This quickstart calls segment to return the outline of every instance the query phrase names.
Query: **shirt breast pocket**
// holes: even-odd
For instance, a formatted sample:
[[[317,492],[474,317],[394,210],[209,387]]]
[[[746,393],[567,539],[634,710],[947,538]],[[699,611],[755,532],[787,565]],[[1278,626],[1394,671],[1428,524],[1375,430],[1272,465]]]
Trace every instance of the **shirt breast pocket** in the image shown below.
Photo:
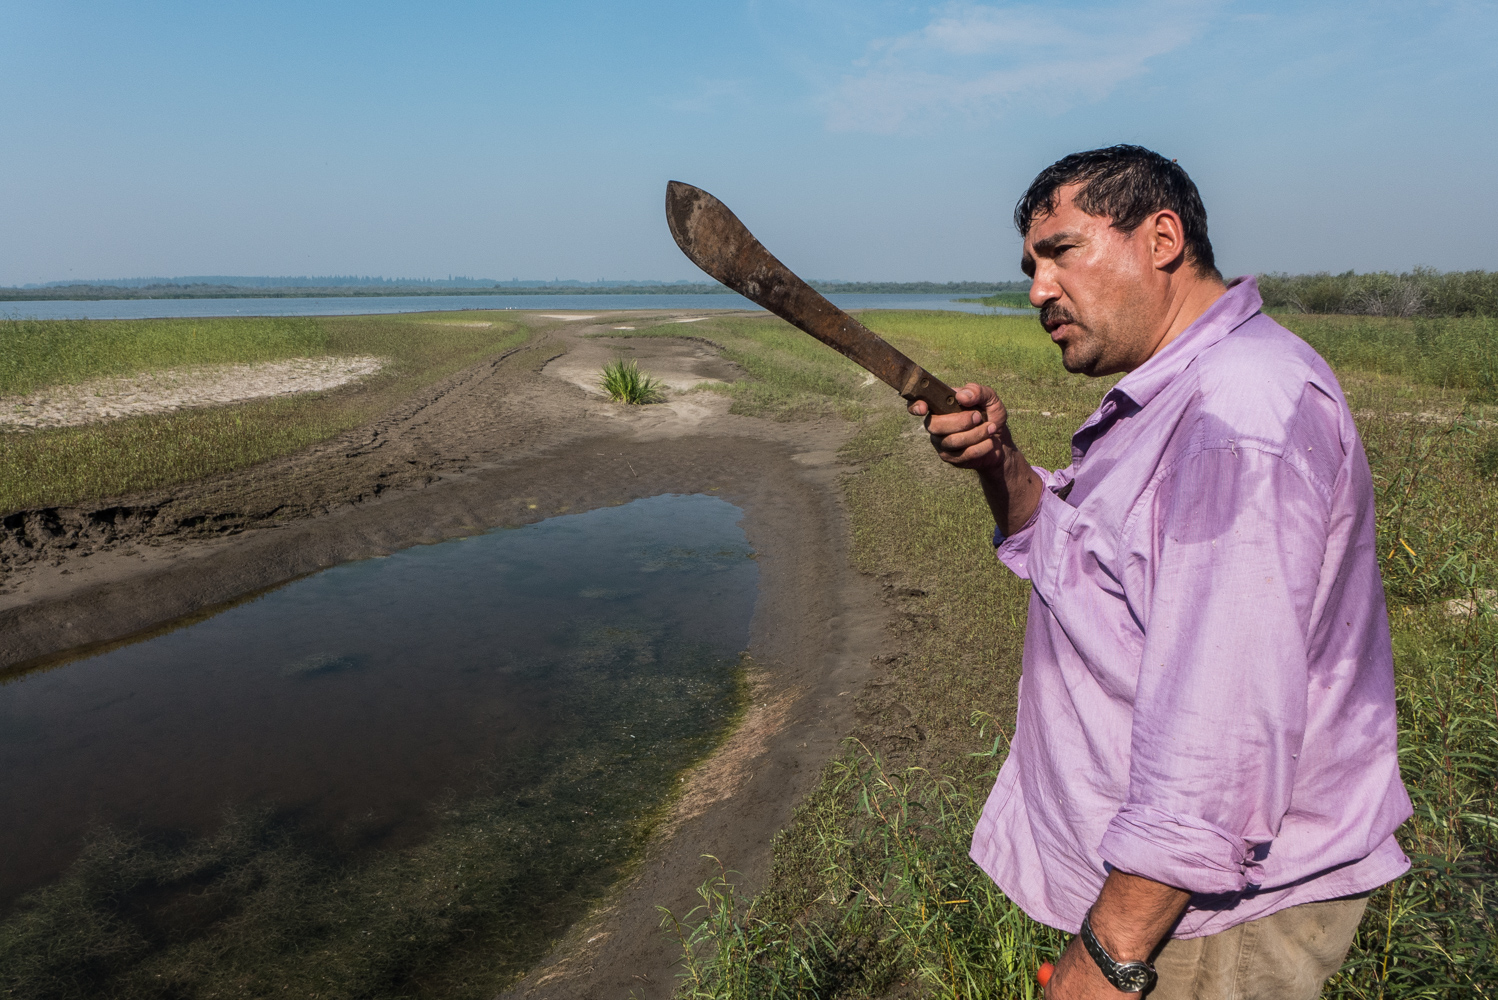
[[[1077,558],[1073,548],[1073,531],[1080,512],[1047,488],[1042,494],[1041,504],[1035,528],[1036,532],[1029,555],[1030,578],[1037,594],[1048,606],[1055,608],[1059,595],[1059,586],[1067,560]]]

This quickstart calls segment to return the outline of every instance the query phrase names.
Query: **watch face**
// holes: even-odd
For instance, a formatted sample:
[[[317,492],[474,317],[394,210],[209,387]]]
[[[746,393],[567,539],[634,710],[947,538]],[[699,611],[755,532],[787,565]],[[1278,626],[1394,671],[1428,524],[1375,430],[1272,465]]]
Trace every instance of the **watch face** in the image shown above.
[[[1114,971],[1115,978],[1114,983],[1122,992],[1141,992],[1151,984],[1152,977],[1150,967],[1144,963],[1138,962],[1131,962],[1118,965]]]

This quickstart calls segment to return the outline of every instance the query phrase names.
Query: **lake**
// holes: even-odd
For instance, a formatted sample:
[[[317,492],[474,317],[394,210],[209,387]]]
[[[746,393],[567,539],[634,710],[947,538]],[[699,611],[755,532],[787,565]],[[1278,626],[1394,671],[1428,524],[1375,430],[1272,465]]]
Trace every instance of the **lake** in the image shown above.
[[[685,295],[655,294],[488,295],[436,296],[177,299],[71,301],[25,301],[0,303],[0,318],[61,319],[65,318],[126,319],[186,317],[356,315],[459,310],[502,309],[551,311],[672,310],[722,310],[759,309],[753,303],[734,293]],[[843,310],[884,309],[958,311],[971,313],[1029,315],[1030,311],[989,307],[978,303],[960,302],[950,295],[834,294],[828,298]]]

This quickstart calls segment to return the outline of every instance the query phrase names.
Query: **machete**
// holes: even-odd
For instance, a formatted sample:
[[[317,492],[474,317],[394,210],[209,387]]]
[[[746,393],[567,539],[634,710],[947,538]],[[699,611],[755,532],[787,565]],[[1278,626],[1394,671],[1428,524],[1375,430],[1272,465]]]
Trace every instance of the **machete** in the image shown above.
[[[934,415],[961,412],[954,391],[847,313],[837,308],[768,252],[727,206],[706,191],[681,182],[669,181],[666,194],[666,217],[672,236],[685,255],[710,276],[836,350],[894,388],[908,401],[923,400]]]

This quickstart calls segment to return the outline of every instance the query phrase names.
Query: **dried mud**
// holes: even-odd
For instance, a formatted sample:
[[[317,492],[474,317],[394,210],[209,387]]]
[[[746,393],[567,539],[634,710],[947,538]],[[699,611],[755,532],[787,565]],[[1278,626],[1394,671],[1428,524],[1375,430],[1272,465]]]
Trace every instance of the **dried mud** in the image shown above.
[[[699,338],[618,340],[588,337],[635,318],[614,312],[585,322],[529,317],[540,329],[528,344],[459,373],[368,426],[283,459],[225,476],[103,504],[21,511],[0,524],[0,669],[26,669],[96,644],[112,643],[334,564],[444,539],[665,493],[708,493],[739,505],[762,571],[749,651],[755,665],[754,698],[743,723],[715,756],[688,775],[680,797],[632,874],[599,910],[577,924],[551,955],[508,995],[541,998],[662,998],[671,995],[679,947],[659,931],[659,905],[683,915],[698,902],[695,891],[722,864],[743,874],[742,890],[752,892],[768,873],[771,841],[854,723],[853,706],[879,647],[886,611],[878,586],[850,566],[836,453],[853,428],[838,419],[781,423],[729,414],[727,397],[714,391],[675,392],[666,404],[634,408],[611,403],[588,387],[588,373],[621,351],[677,387],[734,379],[736,371]]]

